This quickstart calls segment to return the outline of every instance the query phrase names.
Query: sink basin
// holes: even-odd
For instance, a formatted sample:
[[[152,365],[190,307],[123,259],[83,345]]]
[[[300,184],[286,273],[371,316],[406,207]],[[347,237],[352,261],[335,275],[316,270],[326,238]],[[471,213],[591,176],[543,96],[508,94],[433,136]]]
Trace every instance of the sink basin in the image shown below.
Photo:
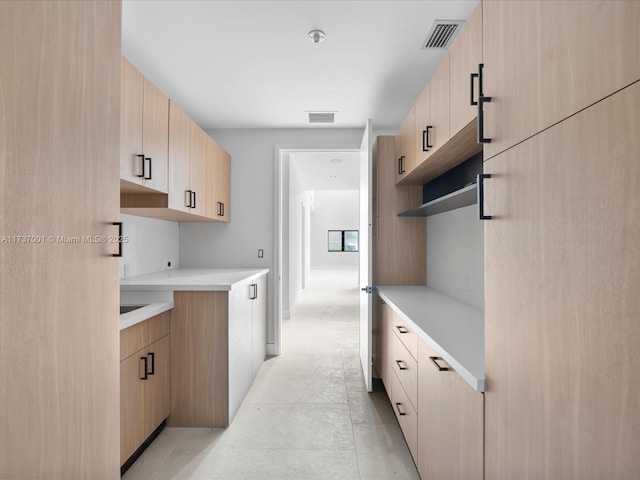
[[[144,307],[147,305],[138,305],[136,306],[120,306],[120,314],[121,314],[127,313]]]

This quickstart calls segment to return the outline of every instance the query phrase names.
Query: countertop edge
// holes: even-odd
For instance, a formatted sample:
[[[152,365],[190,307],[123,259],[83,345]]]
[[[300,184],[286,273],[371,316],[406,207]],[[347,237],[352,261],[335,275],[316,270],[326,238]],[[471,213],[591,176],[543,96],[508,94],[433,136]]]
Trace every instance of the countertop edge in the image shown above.
[[[120,315],[120,331],[127,329],[152,317],[158,315],[174,308],[174,301],[164,302],[152,303],[133,311]]]

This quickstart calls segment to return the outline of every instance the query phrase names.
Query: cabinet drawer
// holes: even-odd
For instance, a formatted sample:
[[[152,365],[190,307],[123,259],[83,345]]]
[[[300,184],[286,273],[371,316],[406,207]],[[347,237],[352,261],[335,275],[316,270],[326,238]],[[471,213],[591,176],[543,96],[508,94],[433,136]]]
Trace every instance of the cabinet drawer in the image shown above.
[[[166,335],[170,333],[170,310],[169,310],[125,329],[120,331],[120,359],[121,361]]]
[[[392,385],[390,395],[391,404],[399,423],[410,451],[414,459],[417,459],[417,416],[416,411],[411,404],[407,395],[395,374],[390,374]]]
[[[417,359],[417,335],[413,328],[410,328],[404,320],[394,311],[393,312],[391,326],[392,330],[398,337],[403,344],[414,359]]]
[[[392,360],[391,364],[393,369],[411,404],[414,408],[417,407],[417,362],[409,353],[407,349],[396,335],[392,335]]]

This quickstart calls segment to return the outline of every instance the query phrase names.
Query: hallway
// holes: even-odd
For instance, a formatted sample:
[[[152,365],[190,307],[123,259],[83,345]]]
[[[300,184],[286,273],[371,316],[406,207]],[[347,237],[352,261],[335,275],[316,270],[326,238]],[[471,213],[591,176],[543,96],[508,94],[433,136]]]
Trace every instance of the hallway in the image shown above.
[[[231,426],[226,429],[202,429],[166,428],[123,478],[127,480],[215,480],[313,480],[317,479],[358,480],[419,479],[415,467],[391,407],[384,391],[366,392],[359,362],[358,347],[358,307],[357,270],[312,270],[310,285],[302,294],[290,320],[283,321],[283,355],[267,359]]]

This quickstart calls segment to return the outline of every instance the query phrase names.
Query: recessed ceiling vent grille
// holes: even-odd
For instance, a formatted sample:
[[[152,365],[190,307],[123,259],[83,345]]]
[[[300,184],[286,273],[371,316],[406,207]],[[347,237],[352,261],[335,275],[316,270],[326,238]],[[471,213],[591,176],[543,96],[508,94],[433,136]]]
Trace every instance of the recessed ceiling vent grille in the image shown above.
[[[309,118],[309,123],[334,123],[335,112],[308,112]]]
[[[422,49],[431,49],[440,50],[447,49],[460,31],[464,22],[463,20],[436,20],[432,26],[425,41],[423,42]]]

